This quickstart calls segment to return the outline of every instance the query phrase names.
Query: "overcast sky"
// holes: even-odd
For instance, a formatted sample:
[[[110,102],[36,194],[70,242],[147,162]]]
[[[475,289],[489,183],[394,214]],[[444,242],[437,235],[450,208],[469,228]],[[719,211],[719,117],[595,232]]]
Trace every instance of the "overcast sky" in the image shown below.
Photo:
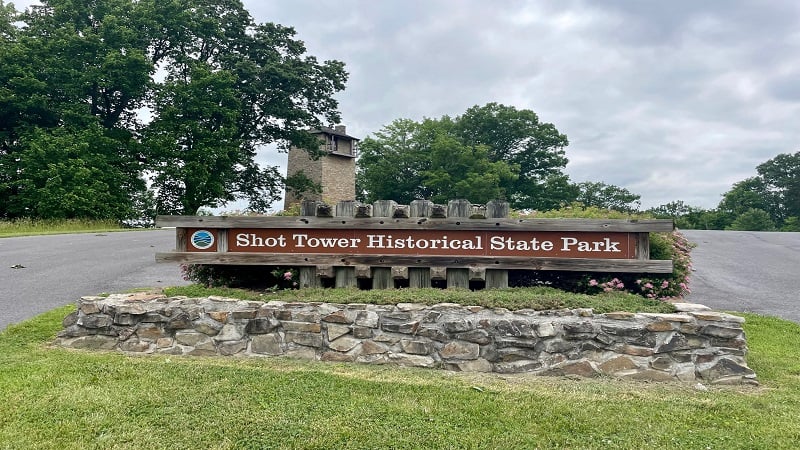
[[[312,56],[343,61],[350,75],[346,90],[337,96],[347,133],[363,139],[398,118],[420,119],[462,114],[468,107],[495,102],[535,111],[542,122],[550,122],[569,138],[567,172],[573,181],[599,181],[620,186],[641,195],[644,209],[678,199],[703,208],[713,208],[732,184],[756,174],[755,166],[782,153],[800,151],[800,4],[797,0],[542,1],[412,0],[243,0],[257,22],[274,22],[294,27]],[[264,159],[285,165],[285,155]]]

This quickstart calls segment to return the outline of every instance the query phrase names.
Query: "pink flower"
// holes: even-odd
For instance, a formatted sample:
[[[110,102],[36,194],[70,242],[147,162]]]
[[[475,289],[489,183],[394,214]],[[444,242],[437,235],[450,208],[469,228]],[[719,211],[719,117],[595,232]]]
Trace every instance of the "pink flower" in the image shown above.
[[[589,286],[593,286],[592,287],[599,285],[598,284],[597,280],[593,279],[592,278],[589,282]]]
[[[292,273],[289,271],[288,271],[283,274],[284,281],[285,280],[291,280],[292,278]]]
[[[661,287],[662,289],[666,289],[669,285],[669,282],[666,280],[665,279],[662,283]]]
[[[649,282],[644,285],[644,288],[648,289],[652,289],[654,286]]]
[[[623,289],[624,287],[624,283],[620,282],[616,285],[617,290],[618,289]]]

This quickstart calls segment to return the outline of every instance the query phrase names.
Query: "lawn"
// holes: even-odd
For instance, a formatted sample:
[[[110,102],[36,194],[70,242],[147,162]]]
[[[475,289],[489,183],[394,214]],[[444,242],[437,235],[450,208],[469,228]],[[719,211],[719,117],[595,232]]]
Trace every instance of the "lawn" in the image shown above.
[[[745,314],[750,349],[749,364],[758,373],[762,387],[705,387],[673,383],[638,383],[604,379],[597,380],[453,373],[441,371],[295,361],[281,358],[250,359],[222,358],[132,357],[114,353],[94,353],[53,348],[48,345],[61,327],[61,319],[73,308],[66,306],[0,332],[0,448],[52,449],[115,448],[482,448],[610,448],[769,449],[796,448],[800,433],[800,326],[777,319]]]
[[[12,221],[0,220],[0,238],[5,237],[12,237],[36,235],[95,232],[123,231],[118,221],[108,220],[74,219],[42,220],[21,219]]]

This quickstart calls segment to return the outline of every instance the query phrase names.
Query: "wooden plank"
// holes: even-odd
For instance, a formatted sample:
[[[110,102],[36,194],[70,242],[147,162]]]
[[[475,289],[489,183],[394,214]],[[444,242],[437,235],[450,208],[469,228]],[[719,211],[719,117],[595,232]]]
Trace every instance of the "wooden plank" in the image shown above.
[[[462,199],[458,199],[454,200],[449,200],[447,207],[447,218],[467,218],[471,215],[472,209],[472,204],[468,200]]]
[[[315,216],[317,208],[318,201],[314,200],[304,200],[301,202],[300,213],[301,216]]]
[[[508,288],[509,282],[508,270],[486,269],[486,289],[501,289]]]
[[[410,267],[408,270],[409,288],[427,288],[431,287],[431,276],[429,268],[417,267]],[[409,206],[409,213],[410,217],[419,219],[418,224],[424,223],[431,214],[433,206],[433,202],[426,200],[413,200]]]
[[[455,268],[452,267],[447,269],[446,280],[447,278],[447,289],[469,289],[469,269]]]
[[[228,229],[217,229],[217,236],[218,239],[217,244],[217,252],[224,253],[228,251]]]
[[[431,287],[431,273],[430,269],[426,268],[416,267],[410,267],[409,270],[409,286],[412,288],[427,288]]]
[[[415,200],[410,203],[409,208],[409,217],[429,217],[433,206],[433,202],[426,200]]]
[[[358,204],[356,201],[350,200],[345,200],[337,203],[335,210],[335,217],[339,218],[342,217],[353,218],[356,214],[356,208]]]
[[[649,233],[638,233],[636,236],[636,255],[637,259],[644,260],[649,260],[650,256]]]
[[[391,275],[391,269],[388,267],[372,267],[372,289],[385,289],[394,288],[394,280]]]
[[[357,287],[357,280],[355,274],[355,267],[335,267],[335,288],[353,288]]]
[[[299,284],[299,288],[303,289],[306,288],[316,288],[321,286],[319,278],[317,275],[316,267],[310,266],[303,266],[298,268]]]
[[[383,217],[361,218],[290,217],[196,216],[158,216],[156,224],[160,227],[195,228],[281,228],[292,229],[315,228],[344,229],[359,229],[442,230],[469,230],[484,231],[497,230],[520,231],[575,231],[598,232],[671,232],[674,228],[673,221],[669,219],[628,220],[622,219],[500,219],[478,219],[458,218],[436,219],[432,218],[422,221],[417,218],[387,218]],[[318,211],[323,207],[328,205],[318,205]]]
[[[500,269],[486,269],[485,287],[488,289],[503,289],[508,288],[508,271]],[[510,213],[510,205],[508,202],[497,200],[493,200],[486,204],[486,217],[489,219],[507,218]]]
[[[309,288],[318,288],[322,286],[322,283],[315,266],[306,265],[298,267],[299,287],[300,289]],[[304,200],[301,204],[300,216],[312,217],[316,215],[317,209],[320,202],[313,200]]]
[[[470,273],[469,269],[450,266],[449,265],[446,274],[448,289],[468,289],[469,285]],[[469,201],[462,199],[457,200],[452,200],[448,202],[448,218],[468,218],[472,213],[472,206]]]
[[[486,208],[486,218],[507,218],[510,213],[510,204],[507,202],[499,200],[494,200],[487,203]]]
[[[373,210],[373,217],[391,217],[394,212],[394,210],[397,206],[397,203],[395,201],[387,200],[378,200],[372,204]]]
[[[642,273],[672,273],[672,260],[662,260],[565,258],[525,258],[513,257],[493,258],[489,257],[413,256],[354,255],[340,254],[284,254],[262,253],[217,253],[171,252],[169,253],[156,253],[156,262],[175,262],[179,263],[296,266],[308,265],[313,260],[320,268],[329,265],[351,265],[427,267],[431,268],[433,280],[443,267],[462,268],[466,269],[473,266],[483,266],[495,269],[550,270]]]
[[[188,241],[188,230],[179,227],[176,231],[176,244],[175,251],[179,252],[183,252],[187,251]]]

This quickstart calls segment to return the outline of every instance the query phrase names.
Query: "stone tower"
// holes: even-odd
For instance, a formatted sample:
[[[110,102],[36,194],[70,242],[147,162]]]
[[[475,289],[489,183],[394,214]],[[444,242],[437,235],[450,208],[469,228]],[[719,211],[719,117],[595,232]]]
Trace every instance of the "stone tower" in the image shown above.
[[[306,150],[294,147],[290,148],[288,155],[287,178],[302,171],[312,182],[322,185],[322,194],[303,193],[301,199],[287,190],[284,202],[284,209],[288,209],[292,205],[298,203],[303,199],[324,201],[331,204],[344,200],[355,200],[355,160],[357,153],[358,138],[347,135],[345,126],[339,125],[332,128],[323,127],[309,132],[318,137],[320,143],[320,148],[325,154],[316,160],[311,159]]]

